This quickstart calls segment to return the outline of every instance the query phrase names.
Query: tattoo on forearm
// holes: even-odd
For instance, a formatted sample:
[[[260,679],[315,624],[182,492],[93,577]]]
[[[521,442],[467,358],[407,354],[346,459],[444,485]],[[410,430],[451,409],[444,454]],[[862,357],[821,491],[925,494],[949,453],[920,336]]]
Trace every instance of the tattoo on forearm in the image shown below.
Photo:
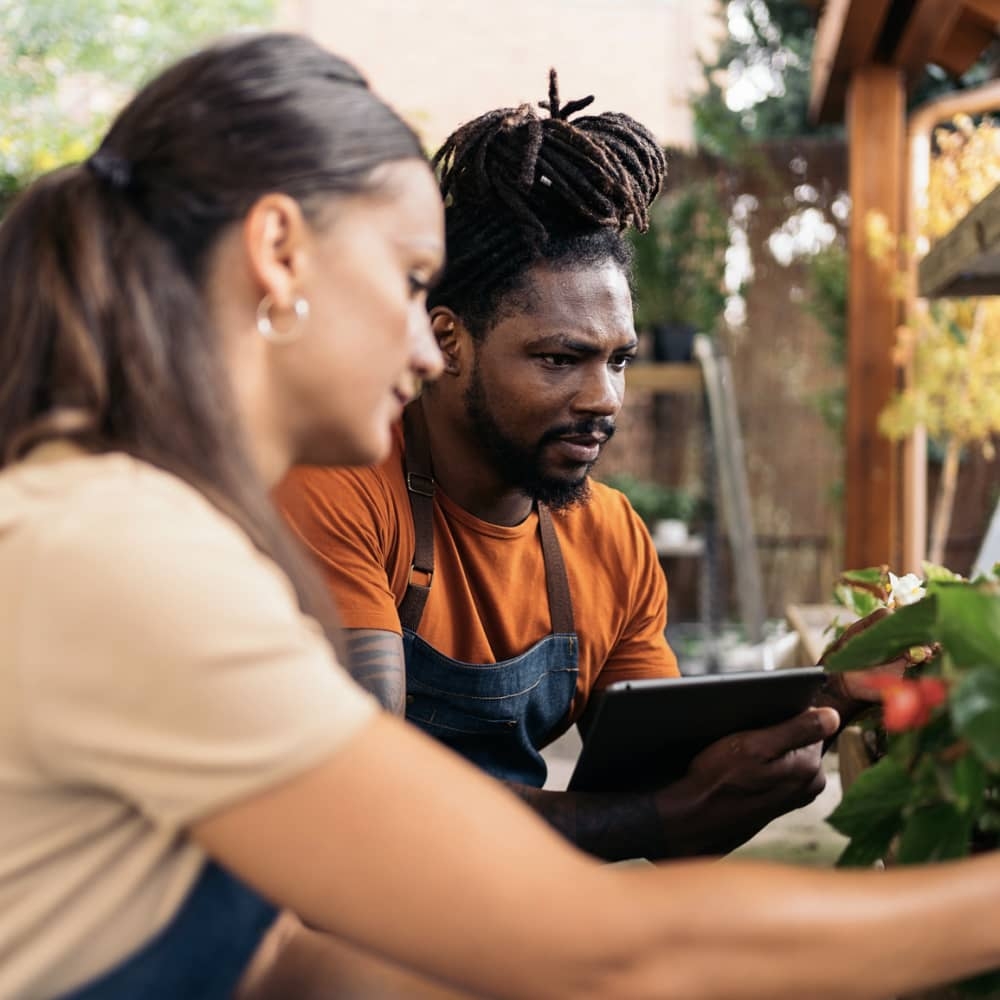
[[[385,709],[398,715],[404,715],[405,672],[401,660],[401,650],[399,637],[392,633],[366,633],[358,635],[347,634],[347,647],[349,658],[348,669],[354,679],[378,699]]]

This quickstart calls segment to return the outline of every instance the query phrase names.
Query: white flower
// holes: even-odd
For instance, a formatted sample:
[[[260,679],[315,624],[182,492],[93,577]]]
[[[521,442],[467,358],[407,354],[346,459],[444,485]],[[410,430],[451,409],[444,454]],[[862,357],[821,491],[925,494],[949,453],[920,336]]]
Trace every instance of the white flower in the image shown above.
[[[918,602],[925,596],[925,589],[920,578],[912,573],[899,577],[889,572],[890,585],[889,604],[900,607]]]

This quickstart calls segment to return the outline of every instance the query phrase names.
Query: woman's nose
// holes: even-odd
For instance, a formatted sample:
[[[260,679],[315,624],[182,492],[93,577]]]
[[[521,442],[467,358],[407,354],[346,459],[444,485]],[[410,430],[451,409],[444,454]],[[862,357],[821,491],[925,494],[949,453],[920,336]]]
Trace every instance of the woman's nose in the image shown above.
[[[440,375],[443,369],[443,358],[432,330],[430,320],[425,308],[420,304],[413,311],[410,326],[410,371],[422,381],[432,381]]]

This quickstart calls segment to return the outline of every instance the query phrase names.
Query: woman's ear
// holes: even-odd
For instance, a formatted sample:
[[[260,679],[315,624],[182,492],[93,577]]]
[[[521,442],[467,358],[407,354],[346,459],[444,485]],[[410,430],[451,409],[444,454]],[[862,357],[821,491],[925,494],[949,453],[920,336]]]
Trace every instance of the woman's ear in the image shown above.
[[[452,310],[444,306],[435,306],[430,311],[431,327],[444,359],[443,375],[457,375],[462,372],[463,346],[469,335],[461,321]]]
[[[290,309],[304,287],[308,248],[309,228],[298,203],[291,197],[277,192],[263,195],[251,208],[243,221],[242,234],[250,271],[262,294],[269,296],[277,310]]]

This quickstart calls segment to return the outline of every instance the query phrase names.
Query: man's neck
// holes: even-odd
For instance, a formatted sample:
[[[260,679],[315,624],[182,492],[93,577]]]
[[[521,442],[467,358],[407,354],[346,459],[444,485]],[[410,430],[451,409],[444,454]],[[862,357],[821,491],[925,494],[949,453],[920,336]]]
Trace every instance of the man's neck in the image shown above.
[[[450,500],[480,520],[499,525],[514,526],[524,521],[533,510],[533,501],[524,492],[505,483],[484,454],[481,443],[473,439],[459,415],[450,413],[425,397],[420,401],[427,423],[435,482]]]

